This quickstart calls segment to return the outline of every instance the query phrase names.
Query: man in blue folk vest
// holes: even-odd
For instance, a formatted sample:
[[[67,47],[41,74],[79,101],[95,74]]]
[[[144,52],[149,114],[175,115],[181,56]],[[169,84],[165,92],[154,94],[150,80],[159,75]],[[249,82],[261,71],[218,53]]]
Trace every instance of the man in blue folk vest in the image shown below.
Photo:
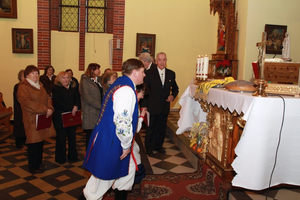
[[[122,70],[123,76],[117,79],[111,86],[104,97],[98,120],[96,125],[92,133],[84,161],[83,166],[92,173],[79,199],[102,199],[102,196],[112,187],[115,192],[115,199],[127,199],[127,191],[132,189],[136,168],[133,154],[130,154],[134,136],[136,130],[138,119],[138,103],[135,90],[135,86],[143,83],[143,79],[145,76],[143,63],[136,59],[129,59],[123,63]]]

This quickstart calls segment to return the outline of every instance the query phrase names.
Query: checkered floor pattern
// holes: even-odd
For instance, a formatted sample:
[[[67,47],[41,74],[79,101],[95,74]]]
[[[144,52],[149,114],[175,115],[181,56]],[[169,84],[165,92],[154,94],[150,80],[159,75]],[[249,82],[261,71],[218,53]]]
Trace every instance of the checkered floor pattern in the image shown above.
[[[60,165],[54,161],[55,141],[54,137],[45,141],[43,158],[46,165],[44,174],[37,174],[33,175],[28,172],[27,162],[27,151],[26,146],[22,149],[16,149],[14,139],[10,132],[4,127],[0,125],[0,200],[23,200],[27,199],[34,200],[52,200],[56,199],[60,200],[72,200],[77,199],[78,195],[85,185],[90,175],[88,171],[82,168],[82,163],[85,151],[85,135],[79,127],[77,130],[77,147],[80,161],[72,163],[68,162],[63,165]],[[185,173],[194,172],[195,170],[185,157],[168,137],[165,138],[164,148],[166,149],[166,154],[162,154],[154,151],[154,157],[147,157],[143,144],[145,136],[145,130],[141,130],[138,137],[136,137],[137,141],[140,146],[142,161],[145,166],[147,174]],[[298,186],[297,188],[285,188],[278,190],[273,189],[269,192],[269,196],[268,200],[300,200],[300,190]],[[266,191],[257,192],[249,191],[232,191],[229,195],[229,200],[238,200],[242,199],[249,200],[262,200],[266,199],[265,195]],[[177,122],[179,117],[178,112],[171,112],[168,121],[168,126],[176,131],[178,127]],[[138,188],[138,185],[133,188]]]
[[[12,135],[0,142],[0,195],[1,199],[9,200],[12,199],[22,200],[27,199],[37,200],[54,199],[62,199],[67,200],[77,199],[80,192],[87,181],[90,173],[81,167],[83,158],[85,151],[85,136],[79,128],[77,138],[77,147],[80,161],[71,163],[67,161],[64,165],[60,165],[54,161],[55,153],[55,139],[52,138],[45,141],[43,159],[43,163],[46,165],[44,174],[37,174],[33,175],[28,172],[27,148],[26,146],[22,149],[17,149],[15,146],[15,142]]]
[[[85,135],[79,127],[77,130],[77,147],[80,161],[76,162],[66,162],[65,164],[61,165],[55,162],[55,138],[50,138],[45,141],[44,149],[43,162],[46,165],[44,174],[37,174],[33,175],[28,172],[27,148],[25,145],[23,149],[16,149],[14,138],[10,133],[5,139],[0,140],[0,199],[9,200],[15,199],[20,200],[28,199],[35,200],[47,199],[51,200],[58,199],[68,200],[77,199],[78,195],[85,185],[90,175],[88,171],[82,168],[82,163],[85,151]],[[154,157],[147,157],[142,143],[144,142],[145,134],[145,130],[141,130],[137,141],[140,146],[142,159],[146,169],[146,174],[157,174],[172,173],[193,172],[195,170],[172,141],[166,137],[164,145],[167,153],[163,154],[154,151]],[[0,135],[8,132],[5,127],[1,126],[0,129]]]

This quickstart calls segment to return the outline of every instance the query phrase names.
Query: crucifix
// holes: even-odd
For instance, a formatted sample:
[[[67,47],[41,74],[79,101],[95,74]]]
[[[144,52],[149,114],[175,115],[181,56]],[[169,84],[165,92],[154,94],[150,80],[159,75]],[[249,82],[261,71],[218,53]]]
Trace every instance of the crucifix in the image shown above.
[[[259,71],[259,79],[255,80],[254,82],[256,85],[257,91],[252,94],[254,96],[265,97],[269,96],[265,93],[265,87],[267,86],[267,82],[265,81],[264,72],[265,55],[266,49],[266,37],[267,33],[265,32],[263,32],[262,37],[262,42],[257,43],[256,45],[259,49],[258,61]]]
[[[262,42],[259,42],[255,45],[258,47],[259,51],[258,59],[259,73],[259,78],[261,79],[265,79],[264,74],[264,66],[265,60],[266,44],[266,38],[267,34],[268,33],[264,32],[262,34]]]

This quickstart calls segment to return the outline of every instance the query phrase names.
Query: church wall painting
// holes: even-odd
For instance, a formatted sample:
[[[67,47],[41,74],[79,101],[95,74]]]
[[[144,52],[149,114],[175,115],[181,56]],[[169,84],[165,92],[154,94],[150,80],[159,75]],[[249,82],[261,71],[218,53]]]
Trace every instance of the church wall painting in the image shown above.
[[[146,52],[150,53],[152,55],[150,56],[155,56],[155,44],[156,36],[157,35],[153,34],[137,33],[136,44],[136,56],[138,57],[141,53]]]
[[[33,29],[22,29],[12,28],[12,52],[15,53],[33,53]]]
[[[265,27],[265,32],[267,33],[266,44],[266,53],[269,54],[282,54],[283,42],[285,35],[285,34],[287,31],[287,26],[283,25],[274,25],[266,24]]]

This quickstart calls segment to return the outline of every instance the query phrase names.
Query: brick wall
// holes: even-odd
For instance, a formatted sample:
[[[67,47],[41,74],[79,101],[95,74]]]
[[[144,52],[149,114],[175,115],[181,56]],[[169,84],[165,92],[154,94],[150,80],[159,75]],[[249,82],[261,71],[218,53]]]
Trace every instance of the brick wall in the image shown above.
[[[113,29],[113,70],[117,71],[121,71],[122,70],[123,50],[124,30],[125,7],[125,0],[114,0],[114,4]],[[120,39],[120,49],[117,49],[117,40]]]
[[[38,25],[37,32],[38,39],[37,40],[38,42],[37,47],[38,53],[37,51],[38,65],[37,67],[40,69],[44,69],[47,65],[51,65],[51,44],[50,17],[50,1],[48,0],[38,0],[37,3],[37,16],[37,21]]]
[[[107,0],[107,7],[106,22],[107,23],[106,26],[106,32],[112,34],[113,34],[113,24],[114,8],[114,3],[113,1],[115,0]]]
[[[53,0],[49,1],[51,2],[51,10],[50,14],[51,24],[51,30],[57,30],[58,32],[59,24],[59,0]]]
[[[38,44],[38,68],[42,69],[46,66],[51,64],[51,30],[58,30],[59,22],[59,0],[37,0],[38,2]],[[125,0],[107,0],[107,28],[107,33],[113,34],[113,64],[112,68],[116,71],[121,71],[122,67],[123,53],[124,25],[125,5]],[[79,19],[80,26],[79,35],[79,70],[84,72],[85,68],[85,4],[85,0],[80,0],[80,21]],[[120,39],[120,49],[117,48],[117,40]]]
[[[80,29],[79,30],[79,69],[80,71],[84,71],[85,69],[85,19],[85,0],[80,0],[80,8],[79,25]]]

